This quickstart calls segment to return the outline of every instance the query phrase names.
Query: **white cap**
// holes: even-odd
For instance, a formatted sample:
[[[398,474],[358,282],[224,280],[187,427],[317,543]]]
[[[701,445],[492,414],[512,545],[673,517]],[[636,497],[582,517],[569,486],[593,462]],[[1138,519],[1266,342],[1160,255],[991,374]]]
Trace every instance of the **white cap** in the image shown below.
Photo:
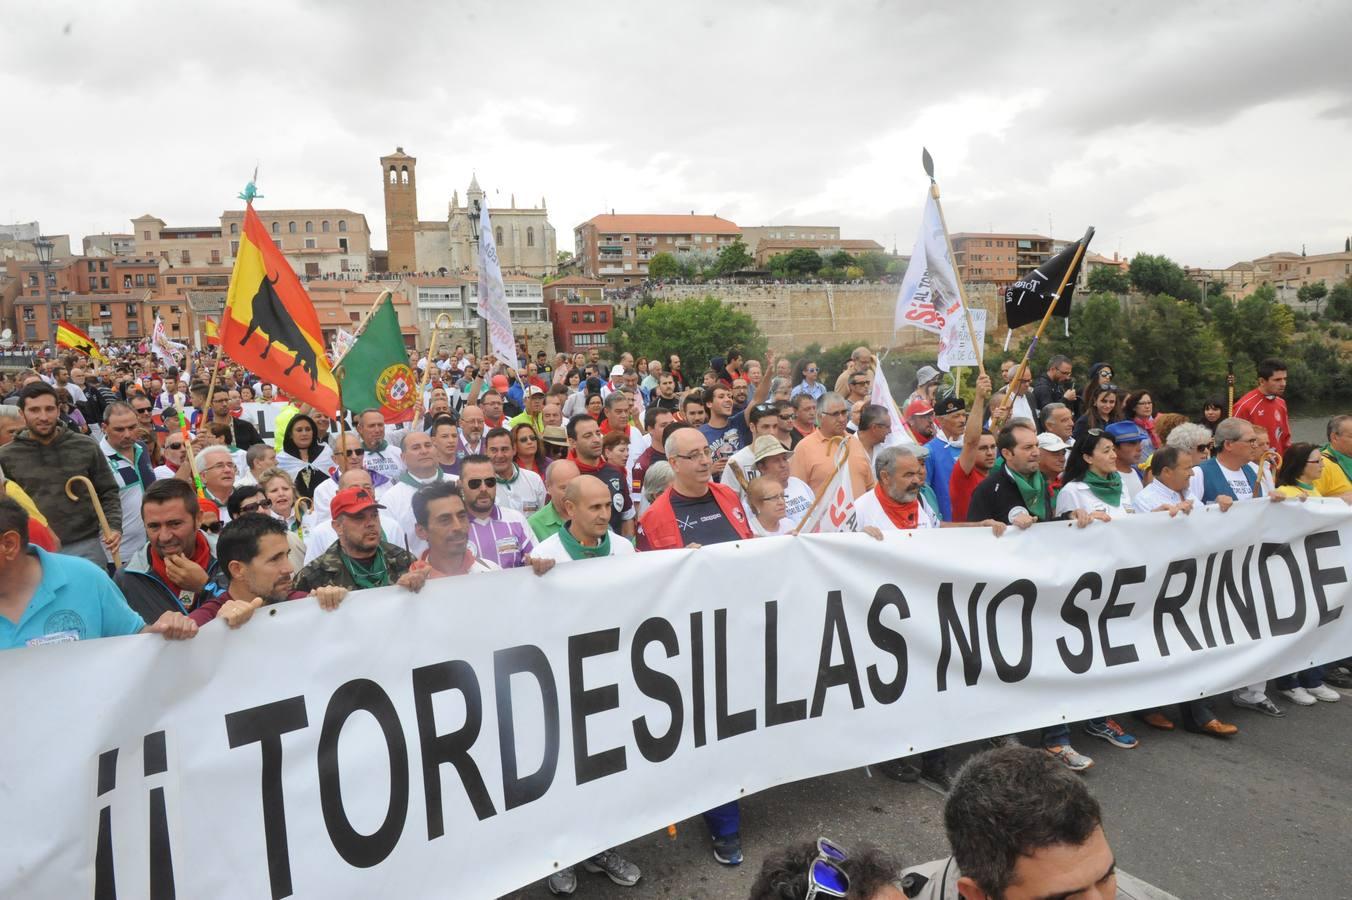
[[[1040,450],[1045,450],[1053,452],[1060,452],[1068,449],[1072,446],[1056,435],[1050,432],[1041,432],[1037,438],[1037,443]]]

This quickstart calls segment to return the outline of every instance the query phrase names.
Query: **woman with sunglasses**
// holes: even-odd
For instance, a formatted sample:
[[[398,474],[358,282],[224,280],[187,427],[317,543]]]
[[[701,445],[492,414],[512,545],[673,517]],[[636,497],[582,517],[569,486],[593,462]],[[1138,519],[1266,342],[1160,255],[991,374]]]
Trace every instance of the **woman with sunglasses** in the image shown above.
[[[1068,517],[1076,510],[1086,510],[1093,518],[1105,521],[1128,514],[1128,499],[1124,484],[1116,464],[1117,457],[1115,443],[1111,435],[1095,427],[1075,441],[1067,460],[1063,476],[1063,486],[1056,499],[1055,514],[1058,518]]]
[[[1290,446],[1277,471],[1275,479],[1276,492],[1284,496],[1295,498],[1317,497],[1321,496],[1315,485],[1322,474],[1325,463],[1323,455],[1315,445],[1306,443],[1295,443]]]
[[[297,495],[310,499],[319,485],[329,479],[328,471],[335,466],[329,447],[317,441],[317,428],[313,417],[299,412],[287,423],[282,444],[282,452],[277,455],[277,466],[292,477]]]
[[[174,431],[167,434],[163,447],[163,464],[156,467],[154,473],[156,479],[174,478],[181,466],[185,465],[188,449],[180,432]]]
[[[1077,440],[1091,429],[1101,429],[1112,422],[1119,421],[1122,417],[1119,411],[1119,401],[1124,394],[1114,383],[1102,384],[1091,380],[1086,393],[1086,412],[1076,421],[1072,433],[1072,439]]]
[[[298,529],[300,524],[292,519],[292,515],[295,498],[294,489],[289,476],[279,469],[274,468],[264,472],[258,484],[239,487],[232,494],[228,504],[232,520],[239,515],[251,513],[265,514],[281,520],[287,527],[288,557],[296,571],[303,567],[305,556],[305,543]]]
[[[520,422],[511,431],[515,456],[514,460],[519,469],[531,471],[543,477],[548,461],[544,454],[543,444],[534,426],[527,422]]]

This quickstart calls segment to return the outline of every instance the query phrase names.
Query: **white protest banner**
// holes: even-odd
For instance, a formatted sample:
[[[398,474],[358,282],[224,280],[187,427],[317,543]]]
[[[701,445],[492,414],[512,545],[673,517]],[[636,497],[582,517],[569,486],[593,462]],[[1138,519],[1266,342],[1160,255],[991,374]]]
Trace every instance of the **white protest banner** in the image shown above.
[[[959,314],[961,310],[948,317],[940,334],[940,344],[937,359],[938,369],[947,372],[954,366],[978,366],[977,347],[984,345],[987,310],[980,308],[974,308],[969,310],[977,336],[974,342],[967,327],[966,317]]]
[[[935,198],[928,192],[921,225],[900,289],[894,315],[894,332],[906,326],[913,326],[937,334],[942,330],[946,321],[961,311],[961,299],[954,267],[948,255],[947,241]]]
[[[855,530],[852,524],[854,496],[852,477],[848,461],[852,449],[857,452],[861,449],[857,443],[851,444],[847,439],[837,445],[834,455],[835,471],[794,533],[799,534],[829,533]]]
[[[870,402],[882,406],[889,411],[890,430],[884,441],[885,446],[900,444],[916,444],[914,437],[904,421],[894,400],[880,360],[873,373]]]
[[[261,438],[266,442],[271,442],[275,435],[275,424],[278,414],[288,405],[284,402],[247,402],[241,404],[242,416],[255,425]]]
[[[213,622],[187,643],[140,636],[0,651],[0,677],[11,687],[0,737],[0,897],[191,897],[495,897],[609,847],[774,785],[972,740],[1202,697],[1346,656],[1352,641],[1349,580],[1352,513],[1340,501],[1254,502],[1182,516],[1136,515],[1086,528],[1051,522],[995,538],[985,528],[892,532],[882,543],[862,534],[790,536],[560,565],[540,579],[526,569],[431,581],[418,596],[394,587],[355,594],[329,614],[307,599],[265,608],[237,632]],[[679,839],[707,839],[691,827]]]
[[[506,299],[494,234],[487,205],[481,207],[479,227],[480,233],[478,280],[478,314],[487,320],[490,347],[498,361],[515,370],[519,368],[508,303]]]

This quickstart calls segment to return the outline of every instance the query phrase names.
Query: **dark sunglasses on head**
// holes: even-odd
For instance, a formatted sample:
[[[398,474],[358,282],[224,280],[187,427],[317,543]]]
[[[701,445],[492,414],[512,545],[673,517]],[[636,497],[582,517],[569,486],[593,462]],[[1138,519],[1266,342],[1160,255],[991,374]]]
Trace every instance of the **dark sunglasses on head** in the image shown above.
[[[814,900],[819,897],[845,898],[849,892],[850,879],[840,864],[848,860],[848,855],[845,851],[824,838],[819,838],[817,842],[818,853],[809,867],[808,878],[808,889],[804,900]]]
[[[475,491],[481,487],[495,487],[497,483],[497,479],[494,475],[484,478],[478,478],[466,479],[465,483],[468,488]]]

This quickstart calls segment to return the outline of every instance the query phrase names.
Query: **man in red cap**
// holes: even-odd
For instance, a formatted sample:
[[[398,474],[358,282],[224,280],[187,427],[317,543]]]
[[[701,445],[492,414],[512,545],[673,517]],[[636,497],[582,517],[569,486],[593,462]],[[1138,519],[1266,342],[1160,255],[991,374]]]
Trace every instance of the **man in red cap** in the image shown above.
[[[415,557],[405,549],[383,540],[379,511],[385,508],[377,502],[373,490],[363,486],[344,488],[335,495],[331,505],[332,523],[339,539],[323,554],[306,565],[297,576],[294,591],[307,594],[323,586],[338,586],[353,590],[381,587],[396,584],[416,590],[421,588],[426,575],[410,572]]]
[[[925,445],[933,438],[936,432],[936,425],[934,417],[934,410],[931,404],[923,398],[913,397],[907,405],[903,413],[907,426],[919,445]]]

